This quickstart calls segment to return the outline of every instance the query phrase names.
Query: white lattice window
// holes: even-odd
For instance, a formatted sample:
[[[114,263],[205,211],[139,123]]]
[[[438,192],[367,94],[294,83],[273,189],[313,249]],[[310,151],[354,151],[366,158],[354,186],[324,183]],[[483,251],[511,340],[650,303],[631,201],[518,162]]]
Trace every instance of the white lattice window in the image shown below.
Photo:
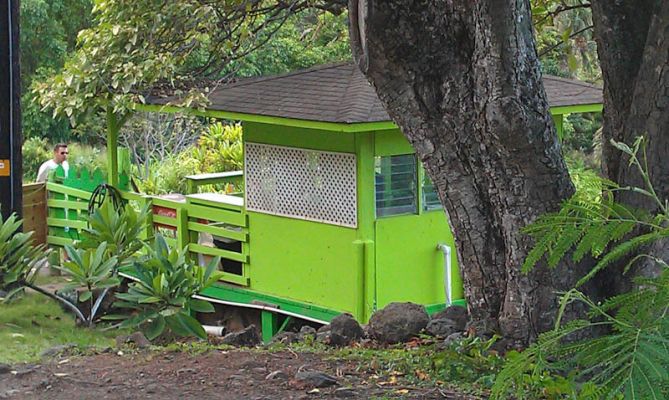
[[[246,202],[248,210],[350,227],[357,227],[356,168],[356,154],[317,151],[253,143],[245,143],[245,156]]]

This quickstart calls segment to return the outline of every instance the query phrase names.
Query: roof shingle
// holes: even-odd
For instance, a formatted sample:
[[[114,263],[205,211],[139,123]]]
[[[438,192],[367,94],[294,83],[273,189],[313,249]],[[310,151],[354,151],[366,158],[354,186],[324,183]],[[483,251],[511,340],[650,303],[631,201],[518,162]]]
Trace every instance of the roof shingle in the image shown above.
[[[315,121],[352,124],[357,123],[391,121],[373,88],[355,65],[351,62],[319,66],[309,69],[281,75],[244,79],[218,87],[209,96],[210,103],[207,109],[221,111]],[[544,75],[544,85],[550,107],[596,104],[602,103],[602,88],[579,81]],[[171,98],[153,98],[150,102],[157,104],[166,104]]]

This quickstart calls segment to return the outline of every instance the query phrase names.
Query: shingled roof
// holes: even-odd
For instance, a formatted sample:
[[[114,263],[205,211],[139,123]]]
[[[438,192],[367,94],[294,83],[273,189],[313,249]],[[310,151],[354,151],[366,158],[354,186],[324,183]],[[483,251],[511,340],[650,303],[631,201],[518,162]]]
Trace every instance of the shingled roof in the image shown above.
[[[319,66],[309,69],[281,75],[242,79],[234,83],[221,86],[212,92],[209,97],[210,103],[207,109],[228,112],[305,120],[348,124],[390,121],[389,117],[373,88],[356,66],[351,62]],[[602,88],[579,81],[544,75],[544,83],[550,107],[596,104],[602,103]],[[155,104],[166,104],[170,98],[154,98],[151,102]]]

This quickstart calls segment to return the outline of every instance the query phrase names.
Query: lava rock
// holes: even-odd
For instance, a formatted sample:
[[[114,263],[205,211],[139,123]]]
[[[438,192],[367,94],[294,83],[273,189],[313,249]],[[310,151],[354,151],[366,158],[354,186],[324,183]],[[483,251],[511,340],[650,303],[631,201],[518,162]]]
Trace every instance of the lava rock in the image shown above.
[[[297,384],[306,387],[310,387],[321,388],[331,386],[339,384],[338,383],[336,378],[322,372],[316,371],[298,371],[295,376],[294,379]]]
[[[298,340],[303,341],[308,337],[313,340],[315,337],[317,333],[316,329],[311,326],[307,325],[303,325],[305,326],[302,326],[298,334]]]
[[[296,343],[298,340],[298,336],[296,333],[292,332],[281,332],[274,336],[271,341],[273,343],[278,343],[289,344]]]
[[[389,344],[405,342],[419,333],[426,327],[429,322],[429,317],[424,307],[413,303],[391,303],[383,309],[378,311],[372,315],[369,323],[371,332],[374,338],[380,342]]]
[[[236,346],[244,346],[251,347],[260,344],[261,339],[256,329],[255,325],[251,325],[241,331],[230,333],[224,336],[221,343]]]
[[[54,357],[59,355],[69,350],[77,347],[77,345],[72,343],[67,344],[54,346],[47,349],[41,352],[40,355],[42,357]]]
[[[351,398],[358,397],[358,393],[353,390],[354,389],[348,388],[336,388],[334,392],[334,396],[338,398]]]
[[[277,370],[272,372],[265,377],[265,380],[285,380],[288,378],[287,374],[283,371],[281,370]]]
[[[466,337],[464,332],[457,332],[450,335],[444,339],[444,341],[437,344],[437,350],[444,350],[450,347],[454,344],[462,340]]]
[[[152,344],[146,337],[143,333],[138,331],[133,333],[130,335],[120,335],[116,337],[116,347],[120,349],[121,348],[128,344],[132,344],[136,347],[142,349],[147,348]]]
[[[7,364],[1,363],[0,364],[0,375],[8,373],[10,373],[12,370],[11,366]]]
[[[316,335],[316,341],[320,343],[322,343],[328,345],[331,343],[331,333],[330,331],[327,331],[323,332],[318,332]]]
[[[330,344],[336,346],[346,346],[355,341],[361,339],[364,335],[363,330],[359,323],[355,320],[351,314],[340,314],[332,320],[330,324],[331,328],[330,333]]]
[[[464,326],[460,327],[458,323],[448,318],[441,318],[439,319],[432,319],[428,324],[426,328],[426,332],[433,336],[441,338],[445,338],[457,332],[461,332],[464,330]]]
[[[465,307],[457,306],[450,306],[445,309],[433,315],[432,318],[433,320],[446,318],[454,321],[457,325],[458,331],[464,331],[466,327],[467,323],[469,319],[467,311]]]

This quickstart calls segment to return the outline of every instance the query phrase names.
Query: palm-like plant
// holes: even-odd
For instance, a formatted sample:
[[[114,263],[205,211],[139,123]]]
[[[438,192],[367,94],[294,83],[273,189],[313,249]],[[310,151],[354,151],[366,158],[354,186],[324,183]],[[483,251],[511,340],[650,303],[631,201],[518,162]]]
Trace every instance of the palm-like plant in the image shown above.
[[[80,288],[84,288],[78,295],[78,302],[82,303],[89,302],[89,315],[85,316],[82,312],[79,317],[86,325],[93,326],[97,312],[109,289],[120,284],[120,280],[115,274],[118,262],[116,256],[108,257],[107,252],[107,243],[104,242],[95,249],[76,249],[70,246],[66,246],[66,251],[70,260],[65,262],[63,266],[57,268],[68,274],[72,281],[62,290],[65,292]],[[103,291],[95,299],[94,292],[97,288]]]
[[[116,306],[135,310],[136,314],[130,317],[116,316],[125,319],[121,327],[138,327],[144,330],[149,340],[157,337],[168,327],[173,333],[183,336],[196,336],[204,339],[206,335],[200,323],[191,316],[191,312],[214,312],[213,306],[205,301],[194,299],[193,296],[219,280],[221,273],[216,270],[220,260],[215,259],[205,268],[194,265],[186,258],[187,250],[170,250],[163,236],[156,235],[154,247],[149,247],[148,255],[143,259],[135,263],[134,275],[138,279],[130,284],[128,292],[117,294]]]
[[[128,204],[118,210],[106,203],[87,218],[90,226],[82,232],[83,240],[76,246],[85,249],[97,249],[101,243],[106,243],[106,252],[108,257],[115,257],[120,268],[143,247],[144,241],[142,235],[146,229],[149,212],[149,207],[143,207],[139,212]]]
[[[26,233],[20,232],[20,228],[23,222],[13,213],[5,222],[0,218],[0,289],[8,292],[5,297],[6,301],[10,299],[27,284],[32,284],[37,276],[37,272],[41,266],[41,262],[47,254],[44,246],[33,246],[32,241],[32,232]]]

